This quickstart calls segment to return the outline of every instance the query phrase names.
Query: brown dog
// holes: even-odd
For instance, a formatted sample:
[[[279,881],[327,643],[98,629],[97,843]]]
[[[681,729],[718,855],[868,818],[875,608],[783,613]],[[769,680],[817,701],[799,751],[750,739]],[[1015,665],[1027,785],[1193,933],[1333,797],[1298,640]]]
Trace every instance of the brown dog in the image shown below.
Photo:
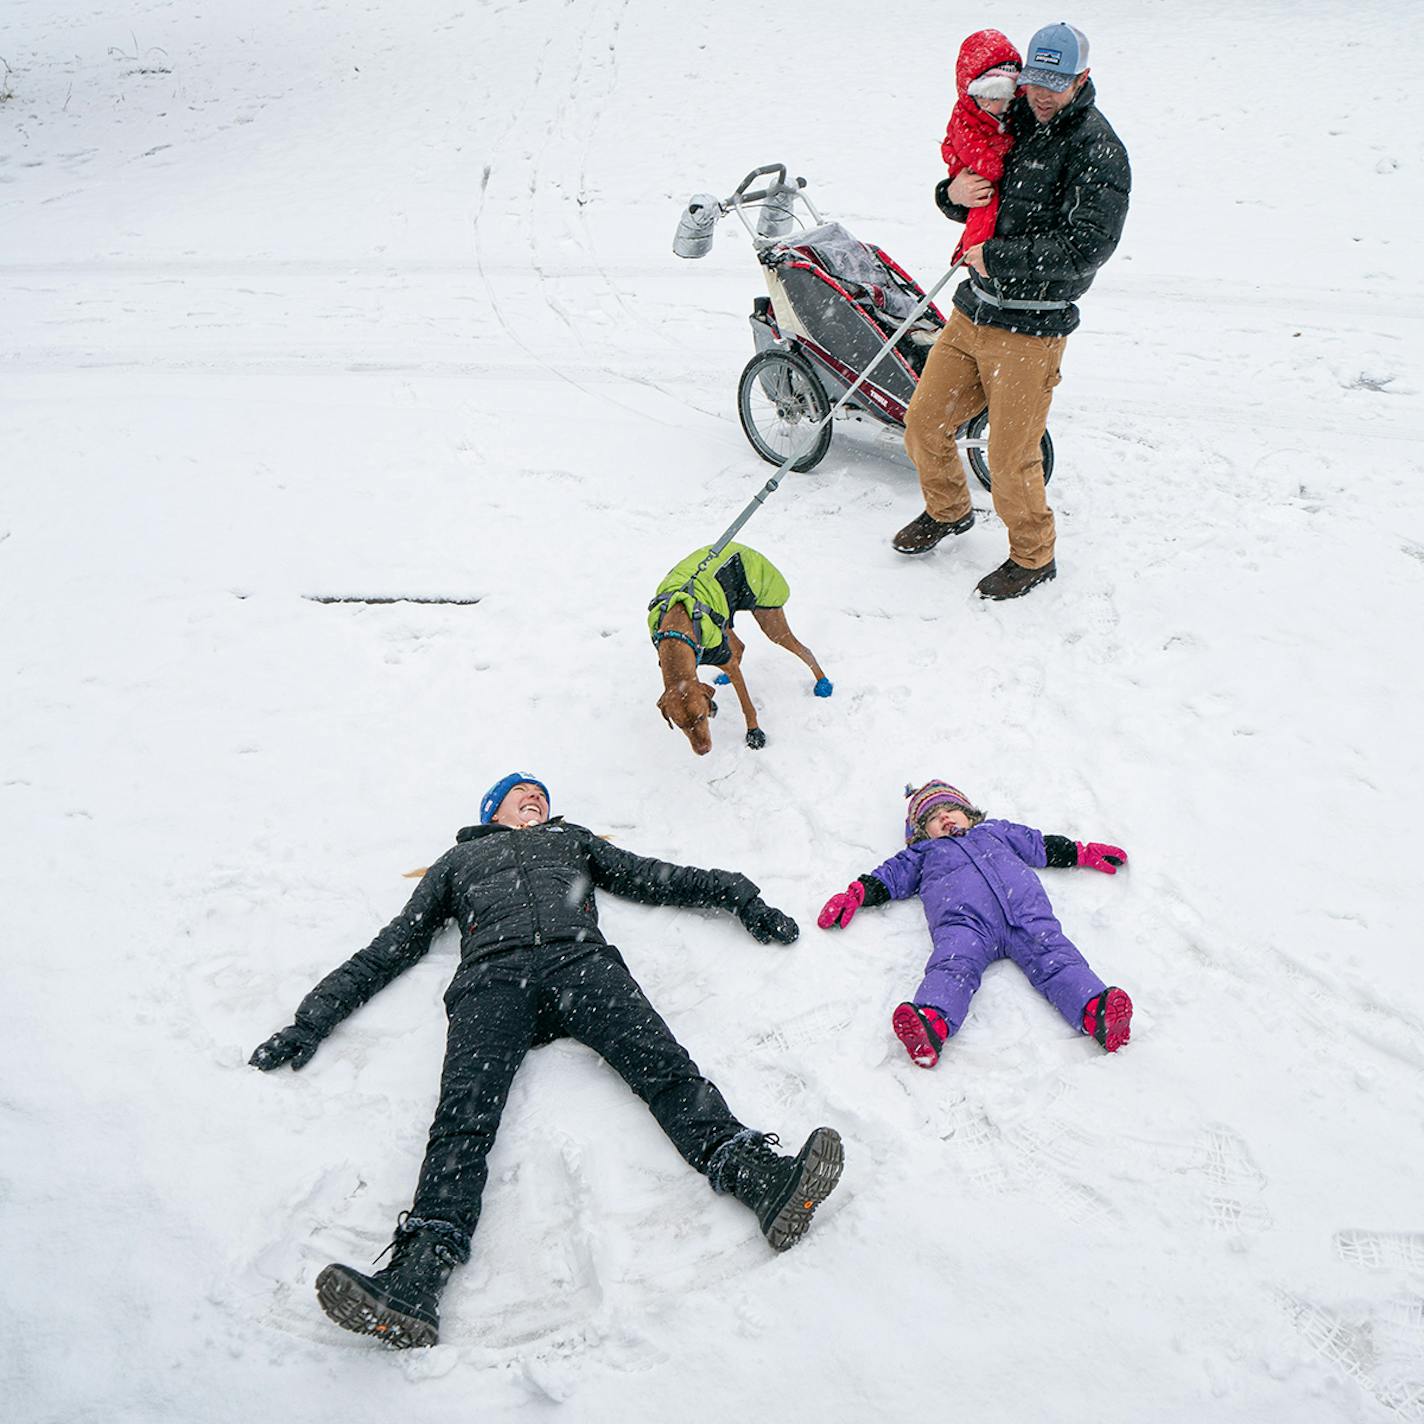
[[[696,754],[704,755],[712,749],[710,722],[717,712],[714,688],[698,679],[699,666],[712,666],[724,673],[737,695],[746,723],[746,745],[757,750],[766,744],[741,668],[745,645],[730,624],[736,611],[750,611],[768,638],[797,656],[815,674],[817,696],[829,696],[832,686],[810,650],[791,631],[782,606],[790,589],[769,561],[746,546],[729,544],[697,579],[696,599],[700,600],[704,615],[696,620],[681,595],[689,590],[677,578],[705,557],[707,549],[696,552],[671,572],[651,605],[650,624],[665,688],[656,706],[668,725],[683,731]],[[715,623],[720,636],[708,657],[709,623]],[[775,606],[762,606],[761,597],[777,598]]]

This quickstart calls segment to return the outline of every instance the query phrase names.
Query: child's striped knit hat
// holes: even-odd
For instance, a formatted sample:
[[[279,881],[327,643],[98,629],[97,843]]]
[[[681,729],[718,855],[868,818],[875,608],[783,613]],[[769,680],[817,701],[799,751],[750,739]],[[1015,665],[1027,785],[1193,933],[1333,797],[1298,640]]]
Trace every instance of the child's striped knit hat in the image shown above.
[[[908,799],[905,831],[906,843],[911,844],[925,838],[924,823],[932,811],[946,805],[957,807],[971,817],[983,819],[983,815],[963,792],[943,781],[935,779],[917,789],[907,786],[904,792]]]

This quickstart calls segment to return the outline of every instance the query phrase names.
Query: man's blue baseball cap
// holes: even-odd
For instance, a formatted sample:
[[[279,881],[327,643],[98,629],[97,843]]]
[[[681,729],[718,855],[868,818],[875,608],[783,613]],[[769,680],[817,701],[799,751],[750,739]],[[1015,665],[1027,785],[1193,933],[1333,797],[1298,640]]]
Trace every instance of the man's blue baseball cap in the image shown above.
[[[485,793],[480,805],[480,824],[490,824],[506,795],[518,785],[525,784],[538,787],[550,803],[552,799],[546,785],[536,777],[521,773],[510,773],[498,781]]]
[[[1060,93],[1068,89],[1079,74],[1088,67],[1089,41],[1081,31],[1064,21],[1038,29],[1024,53],[1025,63],[1018,80],[1019,87],[1030,85],[1041,87]]]

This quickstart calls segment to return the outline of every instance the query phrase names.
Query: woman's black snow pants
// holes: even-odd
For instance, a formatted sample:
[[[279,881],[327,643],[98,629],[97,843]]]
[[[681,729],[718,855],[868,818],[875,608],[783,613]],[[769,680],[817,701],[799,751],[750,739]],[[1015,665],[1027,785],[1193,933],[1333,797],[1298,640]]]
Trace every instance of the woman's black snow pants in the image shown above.
[[[685,1160],[704,1175],[713,1150],[743,1129],[716,1087],[706,1079],[652,1006],[612,946],[561,946],[521,949],[475,965],[457,975],[446,996],[449,1030],[440,1095],[410,1216],[413,1220],[447,1223],[467,1242],[478,1223],[489,1155],[514,1075],[530,1046],[570,1036],[597,1051],[642,1099]]]

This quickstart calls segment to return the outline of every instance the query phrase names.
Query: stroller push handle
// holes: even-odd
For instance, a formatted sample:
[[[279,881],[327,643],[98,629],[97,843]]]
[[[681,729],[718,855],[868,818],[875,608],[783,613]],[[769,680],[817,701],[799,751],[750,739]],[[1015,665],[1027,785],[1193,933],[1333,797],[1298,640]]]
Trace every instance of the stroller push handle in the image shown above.
[[[724,209],[735,212],[759,248],[769,246],[788,236],[797,223],[795,208],[798,199],[804,204],[815,222],[821,222],[820,215],[805,193],[806,181],[802,176],[788,180],[786,166],[779,163],[756,168],[746,176],[723,205]],[[763,176],[771,176],[773,180],[760,189],[748,191],[750,183]],[[755,228],[747,218],[747,209],[760,205],[760,213]]]
[[[797,177],[793,184],[775,183],[766,188],[747,193],[734,194],[727,202],[727,206],[760,202],[776,194],[786,192],[797,194],[806,187],[806,179]]]
[[[789,214],[792,200],[797,196],[804,196],[803,191],[807,186],[805,177],[798,177],[787,183],[785,166],[778,164],[759,169],[748,175],[725,203],[724,207],[733,207],[760,202],[781,202]],[[763,188],[751,192],[745,191],[746,185],[759,176],[773,172],[779,175],[775,181]]]
[[[749,185],[757,178],[776,173],[778,186],[785,184],[787,171],[784,164],[771,164],[754,169],[746,176],[734,191],[729,203],[740,201],[757,201],[765,196],[765,190],[755,193],[747,192]],[[798,180],[799,185],[804,186],[804,180]]]
[[[787,184],[775,184],[763,189],[740,195],[729,201],[729,204],[743,204],[763,201],[780,193],[789,193],[796,194],[805,187],[806,180],[802,178],[797,178],[794,185]]]
[[[702,258],[711,250],[717,221],[728,212],[735,212],[758,246],[766,246],[786,236],[795,224],[795,202],[799,197],[817,223],[821,218],[804,191],[807,181],[800,176],[787,182],[787,169],[783,163],[762,166],[747,174],[729,198],[722,200],[709,193],[695,194],[684,208],[673,241],[674,255],[690,259]],[[761,206],[760,217],[755,229],[747,218],[747,208]],[[752,182],[769,176],[773,180],[761,189],[749,190]]]

